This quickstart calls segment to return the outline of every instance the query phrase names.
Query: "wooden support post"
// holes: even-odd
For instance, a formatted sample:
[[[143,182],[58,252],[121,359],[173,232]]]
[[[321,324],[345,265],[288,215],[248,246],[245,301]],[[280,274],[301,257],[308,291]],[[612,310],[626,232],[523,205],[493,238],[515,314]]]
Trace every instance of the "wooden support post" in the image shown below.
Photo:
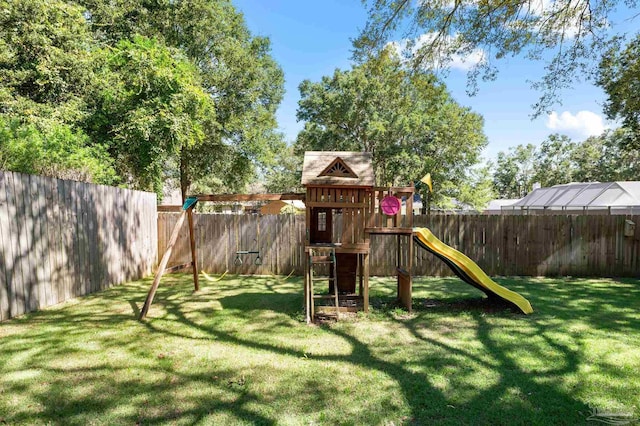
[[[414,253],[414,248],[413,235],[408,235],[408,242],[409,245],[408,250],[408,257],[407,261],[408,263],[407,267],[409,284],[409,289],[410,300],[408,310],[412,313],[412,269]]]
[[[313,298],[314,296],[313,275],[312,266],[313,265],[309,264],[309,278],[308,276],[309,284],[309,288],[310,310],[310,317],[311,321],[313,321],[315,317],[315,303]]]
[[[405,227],[413,227],[413,198],[414,194],[412,191],[411,193],[407,195],[407,198],[405,206],[405,218],[406,220]]]
[[[359,285],[359,289],[358,294],[361,298],[363,295],[363,284],[364,286],[363,279],[363,254],[359,253],[361,254],[358,254],[358,265]]]
[[[311,321],[310,304],[314,303],[309,293],[310,277],[309,278],[310,272],[310,264],[309,253],[305,253],[305,261],[304,284],[305,316],[306,322],[308,325]]]
[[[336,321],[338,321],[340,317],[340,310],[338,294],[338,281],[337,266],[337,262],[334,248],[331,253],[332,261],[333,262],[331,266],[333,271],[333,280],[334,296],[336,311]]]
[[[400,235],[396,235],[396,244],[397,248],[396,255],[396,270],[402,267],[401,262],[401,247],[402,243]],[[398,274],[397,279],[397,299],[400,300],[400,278]]]
[[[305,212],[305,245],[309,245],[310,243],[311,221],[311,208],[307,206],[306,205]],[[310,193],[309,189],[307,192]],[[309,197],[307,198],[314,199],[310,197]]]
[[[375,195],[375,191],[370,191],[372,192],[367,192],[367,201],[369,205],[368,209],[365,212],[365,219],[367,223],[366,227],[372,228],[376,225],[375,218],[376,211],[375,206],[375,202],[376,198]],[[368,234],[367,237],[368,239]]]
[[[398,268],[397,272],[398,274],[399,286],[400,290],[399,299],[400,304],[406,308],[410,313],[412,306],[411,300],[412,296],[411,291],[412,291],[411,284],[411,277],[409,273],[404,269]]]
[[[163,256],[146,299],[140,314],[139,319],[141,320],[145,318],[152,303],[161,278],[164,273],[172,252],[174,246],[177,240],[186,215],[187,215],[187,211],[183,211],[180,216],[173,230],[166,250]]]
[[[187,211],[188,224],[189,228],[190,248],[191,250],[192,264],[194,284],[194,291],[199,291],[199,273],[197,260],[195,236],[193,218],[193,209],[189,208]]]
[[[366,314],[369,310],[369,253],[363,253],[364,275],[364,284],[363,291],[364,289],[363,300],[363,309]]]

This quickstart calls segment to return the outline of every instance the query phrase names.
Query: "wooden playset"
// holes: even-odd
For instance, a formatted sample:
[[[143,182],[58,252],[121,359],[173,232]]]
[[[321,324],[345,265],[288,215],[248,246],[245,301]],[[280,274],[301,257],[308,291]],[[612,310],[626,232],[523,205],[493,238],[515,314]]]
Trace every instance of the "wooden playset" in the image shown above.
[[[369,263],[371,235],[377,234],[397,238],[396,266],[397,278],[397,297],[402,306],[411,312],[412,294],[412,263],[414,255],[414,243],[444,261],[461,280],[477,288],[491,298],[501,298],[526,314],[534,312],[531,305],[524,297],[499,285],[486,275],[477,264],[460,252],[437,239],[428,228],[413,228],[413,206],[414,186],[402,187],[376,187],[371,154],[364,152],[313,152],[305,152],[301,184],[305,187],[305,194],[253,194],[201,195],[188,198],[183,205],[162,209],[182,212],[174,228],[150,290],[140,314],[141,319],[146,316],[162,276],[167,271],[192,267],[195,290],[199,289],[192,211],[197,202],[303,200],[306,206],[305,245],[304,303],[307,323],[313,321],[317,313],[333,314],[338,319],[341,312],[369,311]],[[167,269],[167,264],[185,217],[188,218],[192,262]],[[254,262],[262,262],[259,251],[237,250],[235,262],[242,262],[242,255],[257,255]],[[423,181],[431,188],[431,180],[428,174]],[[317,286],[313,283],[327,281],[329,285]]]

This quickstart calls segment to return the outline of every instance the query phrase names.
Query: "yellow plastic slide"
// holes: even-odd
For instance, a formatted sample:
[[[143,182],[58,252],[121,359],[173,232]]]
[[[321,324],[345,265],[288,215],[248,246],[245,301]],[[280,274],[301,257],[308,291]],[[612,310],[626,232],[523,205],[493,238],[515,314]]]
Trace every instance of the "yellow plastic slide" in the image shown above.
[[[426,228],[414,228],[414,237],[417,243],[422,247],[440,258],[451,267],[453,271],[465,281],[488,294],[496,295],[502,299],[515,305],[525,314],[531,314],[533,310],[528,300],[519,294],[503,287],[496,283],[488,276],[482,270],[478,265],[462,253],[445,244],[432,234],[430,230]]]

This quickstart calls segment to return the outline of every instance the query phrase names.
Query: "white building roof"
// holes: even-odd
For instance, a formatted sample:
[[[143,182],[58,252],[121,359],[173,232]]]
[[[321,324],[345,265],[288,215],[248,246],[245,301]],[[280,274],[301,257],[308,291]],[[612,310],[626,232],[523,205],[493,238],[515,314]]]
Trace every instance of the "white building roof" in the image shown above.
[[[492,211],[500,211],[503,206],[510,206],[519,201],[521,199],[494,199],[489,202],[485,210]]]

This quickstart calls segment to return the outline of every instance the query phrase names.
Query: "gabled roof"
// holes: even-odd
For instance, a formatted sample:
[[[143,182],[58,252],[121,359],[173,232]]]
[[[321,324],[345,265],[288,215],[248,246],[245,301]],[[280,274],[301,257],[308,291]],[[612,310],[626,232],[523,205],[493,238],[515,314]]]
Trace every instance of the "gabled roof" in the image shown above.
[[[357,178],[357,175],[340,157],[336,157],[317,177],[344,177]]]
[[[372,161],[372,154],[367,152],[333,151],[305,151],[301,183],[305,186],[310,185],[331,185],[354,186],[366,186],[373,187],[375,183]],[[341,168],[344,164],[345,169]]]
[[[573,183],[553,186],[549,188],[540,188],[533,191],[510,207],[523,208],[536,208],[569,209],[623,207],[640,206],[640,181],[621,181],[623,182],[591,183]]]

